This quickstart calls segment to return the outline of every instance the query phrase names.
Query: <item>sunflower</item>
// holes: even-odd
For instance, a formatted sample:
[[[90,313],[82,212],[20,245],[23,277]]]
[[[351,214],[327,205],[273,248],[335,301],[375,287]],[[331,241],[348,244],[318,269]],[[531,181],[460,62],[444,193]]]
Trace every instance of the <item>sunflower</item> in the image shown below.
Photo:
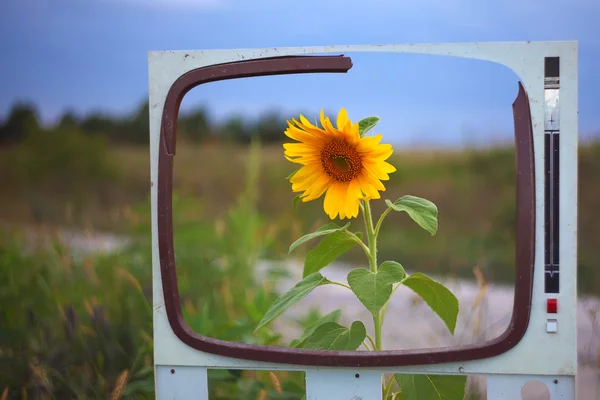
[[[358,124],[348,119],[346,109],[342,108],[337,117],[336,128],[321,110],[320,117],[322,128],[313,125],[302,114],[299,121],[293,118],[287,121],[288,127],[285,131],[286,136],[300,143],[284,143],[284,155],[288,161],[304,165],[289,178],[293,192],[304,192],[299,196],[303,202],[315,200],[325,193],[324,204],[324,212],[332,219],[339,215],[340,219],[358,217],[360,200],[380,199],[379,191],[387,190],[381,181],[389,179],[389,174],[397,170],[386,161],[393,152],[391,144],[380,144],[383,135],[367,136],[360,137]]]

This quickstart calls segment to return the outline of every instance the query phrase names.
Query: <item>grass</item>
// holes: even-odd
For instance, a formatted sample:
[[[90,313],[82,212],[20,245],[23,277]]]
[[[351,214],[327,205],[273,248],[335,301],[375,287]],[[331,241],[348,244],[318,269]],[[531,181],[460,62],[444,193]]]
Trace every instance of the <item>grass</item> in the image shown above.
[[[489,281],[510,282],[514,281],[514,152],[509,148],[495,148],[489,150],[467,151],[397,151],[391,161],[398,169],[387,183],[384,197],[394,200],[404,194],[412,194],[430,199],[439,206],[440,231],[434,238],[418,228],[403,214],[390,215],[383,226],[380,245],[380,259],[396,259],[408,268],[469,278],[473,267],[478,266]],[[1,199],[0,219],[17,223],[33,222],[35,218],[52,223],[127,233],[132,209],[147,202],[150,183],[149,154],[145,147],[123,146],[109,149],[108,156],[121,173],[109,182],[73,190],[56,190],[49,186],[39,190],[27,189],[17,177],[13,176],[9,165],[0,166],[0,177],[13,191]],[[221,221],[244,190],[245,168],[249,150],[244,146],[212,144],[204,146],[180,141],[176,158],[174,183],[176,192],[190,204],[185,213],[211,223]],[[286,255],[287,245],[301,234],[327,222],[322,206],[322,199],[292,207],[293,194],[285,178],[295,167],[283,158],[281,146],[269,146],[262,150],[262,166],[258,180],[257,211],[270,221],[279,239],[270,249],[270,257],[278,258]],[[596,143],[580,148],[579,221],[579,289],[584,293],[600,293],[600,271],[595,266],[594,242],[599,230],[594,223],[600,216],[597,205],[600,200],[600,189],[593,183],[600,170],[600,144]],[[361,260],[359,250],[353,250],[344,257],[346,262]],[[383,200],[373,204],[375,214],[383,211]],[[360,229],[362,221],[356,220],[352,222]]]
[[[26,231],[2,230],[0,239],[0,303],[19,306],[2,308],[0,315],[0,392],[4,391],[2,400],[35,398],[44,399],[154,399],[150,250],[148,240],[138,241],[117,254],[90,256],[76,261],[58,241],[51,247],[32,247]],[[267,328],[253,335],[254,328],[274,298],[275,293],[271,287],[238,278],[234,271],[218,268],[210,254],[197,250],[198,242],[179,241],[176,248],[183,261],[178,266],[179,278],[190,283],[181,287],[184,317],[193,329],[210,337],[240,342],[282,346],[281,337]],[[283,381],[287,399],[299,399],[304,390],[301,374],[257,372],[243,372],[212,370],[209,375],[211,399],[257,398],[251,394],[263,391],[268,394],[282,390],[275,382]],[[197,240],[214,231],[208,226],[202,226],[194,236]],[[235,265],[236,256],[225,254],[221,259]],[[250,266],[237,264],[237,273],[251,271]],[[283,398],[269,395],[269,399]]]
[[[57,244],[50,249],[30,248],[29,252],[24,251],[26,237],[21,232],[6,230],[0,237],[0,302],[4,305],[11,304],[19,306],[2,308],[2,326],[0,344],[0,381],[7,389],[7,399],[28,398],[106,398],[117,385],[119,375],[126,373],[131,384],[124,393],[131,398],[146,398],[152,391],[152,350],[151,307],[146,295],[148,287],[143,275],[147,274],[144,264],[121,258],[107,257],[87,258],[80,262],[74,262],[66,249]]]

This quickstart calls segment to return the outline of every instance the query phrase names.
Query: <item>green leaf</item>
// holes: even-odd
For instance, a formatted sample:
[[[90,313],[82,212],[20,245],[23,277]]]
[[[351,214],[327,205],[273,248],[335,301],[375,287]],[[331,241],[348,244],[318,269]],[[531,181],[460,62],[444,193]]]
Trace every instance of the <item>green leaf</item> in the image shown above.
[[[362,138],[370,129],[371,129],[376,126],[380,119],[376,116],[369,116],[371,117],[366,117],[361,120],[358,122],[359,128],[359,133]]]
[[[417,375],[395,374],[394,376],[401,389],[404,400],[463,400],[465,395],[465,390],[467,377],[455,375]]]
[[[338,322],[341,316],[342,310],[338,309],[321,318],[313,324],[306,328],[301,337],[296,339],[291,342],[289,347],[294,348],[300,348],[304,346],[309,336],[321,325],[328,322]]]
[[[255,330],[256,331],[273,320],[288,308],[304,298],[313,290],[319,286],[331,282],[319,273],[315,273],[306,277],[299,282],[292,288],[289,291],[278,297],[267,311],[258,325]]]
[[[404,211],[420,226],[429,232],[433,236],[437,232],[438,226],[438,210],[436,205],[431,201],[418,197],[410,195],[405,195],[393,203],[389,200],[385,199],[386,205],[396,211]]]
[[[421,297],[429,306],[444,322],[452,334],[454,334],[459,308],[458,300],[450,290],[438,282],[421,273],[417,273],[407,277],[402,283],[408,287]]]
[[[394,283],[402,281],[406,277],[406,273],[402,265],[397,262],[393,261],[385,261],[379,266],[378,271],[381,272],[386,272],[392,276]]]
[[[385,271],[372,272],[363,268],[357,268],[349,273],[347,277],[348,283],[350,287],[364,306],[373,314],[377,313],[385,304],[391,296],[394,277]]]
[[[305,277],[324,268],[340,256],[349,250],[357,244],[354,240],[350,238],[341,232],[334,232],[334,233],[322,239],[319,244],[308,252],[305,261],[304,266],[303,277]]]
[[[349,329],[335,322],[328,322],[319,326],[308,338],[305,347],[309,349],[328,350],[356,350],[362,344],[366,337],[366,329],[364,325],[361,321],[354,321]]]
[[[293,242],[290,246],[288,253],[289,254],[295,250],[296,248],[310,240],[320,236],[328,235],[335,232],[345,229],[351,225],[349,221],[347,224],[341,227],[334,223],[330,223],[323,226],[319,228],[314,232],[305,235]]]

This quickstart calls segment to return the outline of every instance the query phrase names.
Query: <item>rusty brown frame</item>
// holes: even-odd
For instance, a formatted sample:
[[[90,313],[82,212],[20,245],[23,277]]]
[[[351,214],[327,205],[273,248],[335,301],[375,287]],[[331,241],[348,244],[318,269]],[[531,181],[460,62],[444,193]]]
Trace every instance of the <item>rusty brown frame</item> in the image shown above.
[[[192,70],[179,77],[172,85],[166,98],[161,121],[158,166],[157,201],[158,245],[164,302],[169,323],[173,331],[182,342],[197,350],[228,357],[266,362],[315,366],[362,367],[383,367],[434,364],[465,361],[493,357],[509,351],[522,339],[528,328],[531,309],[535,252],[535,198],[533,138],[529,99],[523,86],[519,81],[519,92],[513,104],[516,162],[516,274],[513,312],[511,321],[506,331],[498,337],[485,343],[441,348],[369,352],[311,350],[253,345],[230,342],[202,336],[191,329],[183,318],[177,281],[173,237],[172,204],[173,165],[175,155],[177,120],[180,104],[185,94],[194,87],[205,83],[230,79],[274,75],[327,72],[346,73],[352,66],[351,58],[341,56],[289,56],[240,61],[208,66]]]

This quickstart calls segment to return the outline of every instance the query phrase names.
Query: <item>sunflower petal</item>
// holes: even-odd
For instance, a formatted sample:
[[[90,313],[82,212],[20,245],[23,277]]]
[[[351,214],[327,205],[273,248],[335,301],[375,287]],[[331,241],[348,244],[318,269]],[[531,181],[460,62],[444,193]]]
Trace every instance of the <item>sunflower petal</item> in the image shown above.
[[[335,129],[332,124],[329,118],[324,116],[324,110],[322,109],[320,113],[320,119],[321,123],[327,134],[334,138],[341,139],[344,137],[343,133]]]
[[[397,171],[396,167],[395,167],[387,162],[382,162],[380,165],[383,171],[389,174],[394,172]]]
[[[334,219],[337,214],[336,205],[337,207],[337,198],[332,185],[327,190],[325,196],[323,205],[325,213],[328,215],[330,219]]]
[[[312,124],[304,115],[300,114],[300,116],[299,116],[301,124],[310,129],[315,131],[319,131],[322,132],[322,129]]]
[[[362,174],[358,177],[362,184],[363,183],[368,184],[374,187],[375,189],[376,190],[381,191],[385,191],[385,187],[381,181],[376,177],[370,174],[368,170],[364,169]]]
[[[292,191],[296,192],[305,190],[309,189],[313,182],[314,182],[320,177],[319,170],[307,166],[303,166],[296,174],[289,179],[292,184]]]
[[[376,187],[372,184],[370,179],[362,174],[357,177],[359,182],[361,191],[364,195],[363,199],[366,200],[377,199],[381,197]]]
[[[368,161],[364,161],[363,164],[364,169],[366,169],[369,173],[371,175],[376,178],[380,180],[389,180],[389,176],[385,171],[381,164],[383,163],[376,163]]]
[[[303,202],[306,202],[314,200],[320,197],[331,184],[331,179],[326,175],[321,175],[306,191],[306,197],[303,197]]]
[[[362,196],[360,183],[355,179],[349,183],[346,198],[346,216],[356,218],[358,215],[359,205],[360,199]]]
[[[334,219],[339,213],[342,220],[344,216],[343,211],[347,184],[340,182],[336,182],[329,187],[326,194],[324,202],[324,211],[328,214],[331,219]]]
[[[375,160],[385,160],[389,158],[393,153],[393,149],[391,145],[387,144],[380,144],[370,150],[361,153],[370,159]]]
[[[290,126],[283,133],[290,138],[306,144],[317,145],[322,144],[324,132],[320,134],[317,132],[309,132],[305,130],[296,127]]]
[[[289,151],[298,152],[302,154],[300,155],[304,155],[307,153],[314,152],[315,154],[319,154],[320,150],[320,149],[308,144],[304,143],[284,143],[283,146],[285,150]]]
[[[337,123],[337,129],[341,131],[345,130],[346,126],[346,124],[348,121],[348,117],[347,112],[345,108],[343,108],[339,111],[338,115],[336,123]]]
[[[382,139],[382,134],[377,134],[379,135],[371,136],[366,136],[362,137],[358,145],[357,146],[357,151],[360,152],[365,152],[370,151],[376,147]]]

